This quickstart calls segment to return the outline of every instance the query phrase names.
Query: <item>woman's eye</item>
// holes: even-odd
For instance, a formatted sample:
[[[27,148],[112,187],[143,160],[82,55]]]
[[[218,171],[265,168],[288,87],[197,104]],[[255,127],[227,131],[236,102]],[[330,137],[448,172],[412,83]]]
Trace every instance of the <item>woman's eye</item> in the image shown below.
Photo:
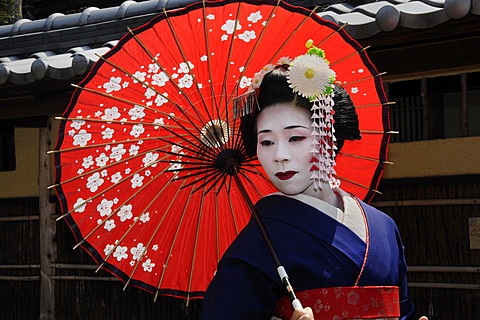
[[[259,143],[263,146],[269,146],[273,144],[273,142],[269,140],[264,140]]]
[[[292,136],[294,137],[290,137],[289,142],[298,142],[303,140],[307,137],[301,136]]]

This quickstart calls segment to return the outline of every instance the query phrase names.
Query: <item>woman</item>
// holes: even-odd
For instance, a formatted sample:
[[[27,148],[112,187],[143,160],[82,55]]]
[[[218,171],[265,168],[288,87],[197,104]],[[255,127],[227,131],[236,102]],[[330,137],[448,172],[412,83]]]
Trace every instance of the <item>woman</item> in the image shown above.
[[[312,179],[312,145],[316,144],[311,125],[313,99],[306,98],[294,92],[288,79],[288,66],[282,66],[264,75],[258,91],[258,110],[242,119],[242,131],[247,152],[256,153],[261,164],[271,181],[280,192],[263,198],[256,204],[256,209],[265,226],[279,257],[289,274],[290,280],[301,299],[302,291],[320,288],[363,286],[395,286],[400,287],[401,319],[405,319],[414,311],[408,295],[403,247],[395,223],[386,215],[339,189],[332,189],[324,176],[330,172],[328,167],[323,169],[323,177]],[[276,267],[255,221],[250,221],[224,255],[204,300],[202,319],[270,319],[273,315],[285,317],[284,305],[277,305],[282,298],[286,296],[286,291],[277,274]],[[348,94],[340,87],[335,87],[334,104],[335,135],[338,141],[331,135],[320,141],[329,152],[320,159],[332,158],[334,145],[325,147],[330,142],[341,148],[344,140],[359,140],[358,119]],[[325,315],[335,307],[334,302],[322,296],[306,309],[296,310],[290,319],[326,319]],[[346,310],[340,319],[354,318],[356,314],[346,314]],[[348,294],[340,290],[329,294],[337,295]]]

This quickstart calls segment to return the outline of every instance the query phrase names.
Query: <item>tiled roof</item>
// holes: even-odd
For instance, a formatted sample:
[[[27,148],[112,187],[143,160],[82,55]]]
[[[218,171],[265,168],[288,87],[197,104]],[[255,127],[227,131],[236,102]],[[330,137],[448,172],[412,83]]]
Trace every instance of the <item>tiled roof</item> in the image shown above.
[[[151,0],[142,2],[126,1],[119,6],[103,9],[89,8],[80,13],[65,15],[59,13],[53,14],[45,19],[31,21],[27,19],[20,20],[11,25],[0,26],[0,84],[10,83],[24,85],[49,77],[53,79],[62,80],[85,74],[93,63],[98,60],[97,54],[102,55],[112,48],[125,32],[127,27],[134,28],[147,22],[165,9],[181,8],[197,0]],[[480,15],[480,0],[388,0],[354,6],[344,3],[332,5],[318,15],[325,19],[341,24],[347,24],[346,30],[353,38],[364,39],[381,32],[389,32],[401,27],[412,29],[432,28],[451,19],[460,19],[469,14]]]

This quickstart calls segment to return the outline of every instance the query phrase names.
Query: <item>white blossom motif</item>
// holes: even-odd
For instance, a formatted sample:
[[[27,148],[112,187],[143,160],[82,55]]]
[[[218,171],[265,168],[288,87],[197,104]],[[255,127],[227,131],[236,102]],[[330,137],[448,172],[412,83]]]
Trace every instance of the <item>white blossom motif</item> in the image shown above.
[[[249,41],[256,38],[256,36],[255,31],[251,30],[253,31],[246,31],[243,33],[238,35],[238,37],[242,40],[246,42],[250,42]]]
[[[139,243],[136,247],[132,247],[130,251],[130,252],[132,255],[132,259],[135,260],[139,260],[142,256],[144,254],[144,250],[145,248],[143,244],[144,243]]]
[[[115,173],[115,174],[111,176],[111,182],[115,184],[119,182],[122,178],[122,176],[120,172],[119,172]]]
[[[104,254],[107,256],[112,252],[115,246],[111,244],[108,244],[104,249]]]
[[[113,107],[111,108],[107,108],[104,113],[105,113],[101,118],[101,119],[106,120],[114,120],[120,117],[122,115],[118,112],[118,108],[117,107]]]
[[[152,250],[157,251],[158,249],[158,245],[156,244],[152,246]]]
[[[151,171],[149,170],[145,170],[145,176],[150,176],[151,175]]]
[[[207,15],[206,18],[210,20],[214,20],[215,19],[215,15],[211,14]]]
[[[228,40],[228,35],[227,34],[223,34],[221,37],[221,40],[224,41]]]
[[[81,168],[77,170],[77,174],[82,174],[84,171],[85,170]]]
[[[139,82],[138,80],[142,81],[143,82],[145,81],[146,73],[147,72],[136,71],[133,76],[134,76],[134,80],[133,81],[134,83],[138,83]]]
[[[192,68],[193,70],[194,66],[190,61],[186,61],[188,62],[184,62],[180,63],[179,68],[177,72],[180,73],[189,73]]]
[[[252,81],[252,78],[249,78],[245,76],[243,76],[240,82],[240,88],[242,88],[242,89],[247,87],[251,85]]]
[[[132,128],[130,135],[136,137],[134,138],[138,138],[145,130],[142,124],[135,124]]]
[[[126,247],[118,246],[115,251],[113,255],[117,260],[118,261],[122,261],[120,260],[124,259],[128,258],[127,250],[129,249]]]
[[[140,220],[144,223],[148,222],[150,220],[149,213],[150,212],[147,212],[145,213],[140,216]]]
[[[131,109],[129,110],[128,114],[130,115],[132,120],[136,120],[145,116],[145,111],[144,113],[145,108],[137,105],[136,105]]]
[[[125,149],[123,144],[119,144],[118,146],[114,147],[112,147],[111,151],[110,158],[116,161],[117,161],[121,160],[123,156],[126,152],[126,149]]]
[[[156,93],[153,89],[149,88],[148,87],[145,93],[146,94],[144,94],[147,99],[151,99],[152,97],[156,95]]]
[[[152,84],[155,85],[160,86],[160,87],[165,85],[168,80],[169,82],[169,79],[165,72],[159,72],[161,73],[154,74],[152,77]]]
[[[141,187],[143,184],[144,176],[142,176],[137,173],[138,174],[134,174],[133,178],[130,180],[132,185],[132,188]]]
[[[91,154],[90,156],[83,158],[83,161],[82,166],[86,169],[87,169],[94,164],[93,157]]]
[[[129,86],[129,82],[125,81],[122,85],[123,88],[127,88]]]
[[[72,124],[71,122],[70,127],[72,127],[76,129],[77,130],[79,130],[83,124],[84,125],[86,122],[83,120],[72,120]]]
[[[149,68],[148,72],[151,73],[156,73],[161,70],[160,69],[159,65],[156,63],[151,63],[153,64],[149,64]]]
[[[128,219],[131,219],[132,217],[132,206],[131,204],[129,205],[124,205],[122,206],[117,214],[120,218],[120,221],[123,222]]]
[[[102,178],[103,177],[107,177],[108,176],[108,172],[105,168],[104,170],[102,170],[100,174]]]
[[[102,199],[101,203],[97,206],[97,210],[100,214],[100,216],[107,216],[111,214],[112,212],[113,201],[105,199]]]
[[[155,263],[153,263],[152,264],[151,259],[147,259],[143,264],[142,262],[142,266],[144,270],[144,271],[148,272],[152,272],[152,270],[155,265]]]
[[[183,148],[179,146],[175,145],[172,145],[171,150],[173,153],[180,153],[180,152]]]
[[[181,78],[180,78],[178,83],[180,88],[189,88],[191,87],[193,83],[193,79],[191,75],[190,74],[186,74]]]
[[[206,55],[202,55],[204,56],[200,57],[200,60],[203,61],[207,61],[208,60],[208,56]]]
[[[136,145],[131,145],[129,151],[129,155],[132,156],[137,155],[138,153],[138,151],[140,147]]]
[[[155,100],[155,104],[158,106],[160,106],[169,101],[164,97],[168,96],[168,93],[164,93],[163,96],[159,94],[159,96],[158,94]]]
[[[259,20],[263,18],[260,11],[256,11],[258,12],[251,13],[247,19],[249,21],[253,23],[255,23],[259,21]]]
[[[106,93],[110,93],[113,91],[117,91],[121,90],[122,86],[120,84],[122,80],[121,77],[111,77],[109,82],[105,83],[102,87],[106,89]]]
[[[154,167],[158,164],[157,163],[153,163],[158,159],[159,155],[158,153],[148,152],[142,160],[144,164],[145,167],[150,166]]]
[[[91,192],[93,192],[97,191],[99,186],[100,186],[104,183],[104,179],[101,178],[99,173],[97,172],[94,173],[94,174],[87,178],[88,183],[87,181],[86,187],[90,189]]]
[[[240,30],[242,28],[240,24],[237,20],[227,20],[223,26],[222,25],[221,30],[225,31],[228,34],[233,34],[235,26],[237,30]]]
[[[358,87],[352,87],[351,89],[351,93],[353,93],[354,94],[359,92],[359,91]]]
[[[183,168],[183,165],[178,163],[174,163],[170,165],[168,170],[174,173],[174,175],[177,175],[179,171],[177,171]]]
[[[74,140],[73,145],[84,146],[86,145],[88,141],[92,138],[92,135],[89,133],[84,129],[81,130],[77,133],[79,134],[74,135],[73,138]]]
[[[114,130],[110,128],[106,128],[105,130],[101,132],[103,140],[104,139],[112,139],[114,131]]]
[[[84,212],[85,208],[86,208],[87,202],[82,198],[78,198],[74,205],[73,204],[73,208],[75,208],[75,212]]]
[[[353,305],[357,305],[358,302],[360,297],[359,294],[354,291],[352,291],[347,294],[347,303]]]
[[[153,122],[153,123],[158,124],[162,126],[164,125],[164,118],[159,118],[161,119],[155,119]],[[158,126],[154,126],[154,129],[158,129],[160,127]]]
[[[105,153],[101,153],[95,160],[98,167],[102,167],[106,165],[109,159],[109,158]]]
[[[75,134],[75,130],[71,129],[73,130],[69,130],[68,133],[69,136],[74,136]]]

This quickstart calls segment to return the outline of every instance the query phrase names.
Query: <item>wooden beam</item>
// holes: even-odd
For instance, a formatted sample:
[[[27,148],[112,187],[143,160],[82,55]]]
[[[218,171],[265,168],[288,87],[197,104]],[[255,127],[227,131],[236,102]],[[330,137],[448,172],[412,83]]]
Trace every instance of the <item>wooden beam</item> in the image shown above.
[[[40,287],[40,320],[55,320],[55,283],[53,277],[56,269],[50,266],[56,262],[57,250],[54,240],[56,233],[56,222],[52,217],[54,212],[53,207],[49,200],[49,190],[47,189],[52,183],[51,172],[52,174],[51,157],[46,153],[51,147],[50,139],[51,127],[50,121],[46,127],[40,128],[39,137],[39,214],[40,218],[39,223],[40,233],[40,278],[41,282]]]

